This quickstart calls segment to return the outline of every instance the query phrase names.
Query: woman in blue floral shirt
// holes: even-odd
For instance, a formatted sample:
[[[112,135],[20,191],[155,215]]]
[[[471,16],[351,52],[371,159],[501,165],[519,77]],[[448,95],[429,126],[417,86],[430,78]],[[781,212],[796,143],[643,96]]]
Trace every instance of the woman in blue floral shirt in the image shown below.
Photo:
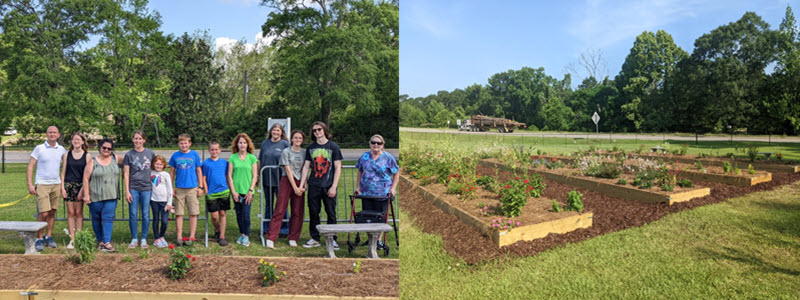
[[[391,197],[397,194],[397,186],[399,178],[399,167],[394,157],[389,153],[384,151],[384,139],[381,135],[377,134],[370,137],[370,151],[364,153],[359,159],[356,165],[358,172],[358,179],[355,192],[365,196],[386,197]]]

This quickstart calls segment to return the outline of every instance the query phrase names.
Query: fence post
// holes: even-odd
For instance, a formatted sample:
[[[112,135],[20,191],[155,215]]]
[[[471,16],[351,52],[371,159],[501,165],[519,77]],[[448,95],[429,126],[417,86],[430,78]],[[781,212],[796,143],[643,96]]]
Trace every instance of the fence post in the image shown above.
[[[5,145],[2,145],[2,161],[1,166],[2,164],[2,173],[5,173]]]

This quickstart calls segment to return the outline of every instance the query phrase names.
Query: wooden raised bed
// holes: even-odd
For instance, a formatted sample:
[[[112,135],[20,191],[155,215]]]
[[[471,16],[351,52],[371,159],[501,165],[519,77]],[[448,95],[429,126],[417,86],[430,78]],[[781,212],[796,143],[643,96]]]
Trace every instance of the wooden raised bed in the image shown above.
[[[248,300],[269,299],[314,300],[369,299],[380,300],[399,299],[394,297],[352,297],[317,295],[285,295],[255,294],[234,294],[212,293],[159,292],[113,291],[66,290],[46,290],[32,289],[32,291],[38,294],[29,298],[32,299],[76,299],[87,300],[116,299],[129,300],[148,299],[180,300],[209,299]],[[19,295],[27,290],[0,290],[0,299],[28,299],[28,297]]]
[[[496,246],[501,247],[521,241],[529,241],[544,237],[551,233],[563,234],[581,228],[587,228],[592,226],[593,213],[589,212],[580,213],[572,211],[567,211],[556,213],[549,213],[543,217],[541,222],[517,227],[510,230],[500,230],[493,228],[484,220],[456,203],[447,200],[449,195],[438,195],[419,185],[413,180],[401,174],[400,179],[412,187],[411,191],[405,191],[419,194],[444,212],[455,216],[465,223],[475,228],[482,234],[490,238]],[[533,204],[537,201],[529,201],[523,211],[524,215]],[[544,202],[540,200],[540,204]]]
[[[752,186],[760,183],[772,181],[772,174],[767,172],[760,172],[754,175],[748,174],[744,174],[745,170],[742,175],[715,174],[711,173],[704,173],[697,170],[683,170],[679,172],[681,176],[691,180],[695,180],[721,183],[729,185],[742,186]]]
[[[547,169],[536,169],[536,171],[546,174],[547,179],[599,192],[613,197],[617,197],[640,202],[657,203],[665,202],[671,205],[677,202],[682,202],[705,196],[710,194],[710,188],[699,187],[690,189],[684,189],[684,191],[668,192],[641,189],[631,186],[625,186],[599,180],[594,178],[580,177],[561,174]],[[492,168],[507,169],[507,167],[494,161],[494,159],[479,160],[479,163]]]

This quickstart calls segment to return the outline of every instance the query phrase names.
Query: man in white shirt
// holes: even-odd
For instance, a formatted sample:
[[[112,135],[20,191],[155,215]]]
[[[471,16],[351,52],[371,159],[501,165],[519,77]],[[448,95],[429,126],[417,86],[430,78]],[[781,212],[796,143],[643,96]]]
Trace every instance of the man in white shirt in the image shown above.
[[[37,251],[43,251],[45,243],[49,248],[56,248],[57,244],[52,240],[52,234],[58,201],[61,196],[60,189],[61,180],[60,176],[61,158],[66,152],[65,148],[58,144],[57,141],[60,136],[58,128],[54,126],[48,127],[46,135],[47,139],[43,144],[36,146],[32,153],[27,169],[27,182],[30,195],[37,195],[38,213],[38,220],[47,222],[47,235],[42,236],[44,229],[37,231],[38,239],[37,237],[35,244]],[[32,180],[34,165],[36,168],[35,186]]]

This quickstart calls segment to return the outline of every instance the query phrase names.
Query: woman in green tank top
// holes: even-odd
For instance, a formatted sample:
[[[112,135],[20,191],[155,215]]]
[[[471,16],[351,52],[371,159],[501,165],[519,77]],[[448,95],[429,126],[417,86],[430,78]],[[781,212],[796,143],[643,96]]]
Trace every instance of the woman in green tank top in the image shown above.
[[[113,223],[118,197],[119,199],[119,182],[121,157],[116,157],[113,153],[113,141],[107,138],[102,140],[99,144],[99,155],[93,158],[92,163],[87,165],[85,169],[84,180],[84,200],[88,205],[90,210],[92,221],[92,225],[98,242],[98,246],[101,251],[110,252],[116,251],[111,244],[111,234],[113,230]]]

